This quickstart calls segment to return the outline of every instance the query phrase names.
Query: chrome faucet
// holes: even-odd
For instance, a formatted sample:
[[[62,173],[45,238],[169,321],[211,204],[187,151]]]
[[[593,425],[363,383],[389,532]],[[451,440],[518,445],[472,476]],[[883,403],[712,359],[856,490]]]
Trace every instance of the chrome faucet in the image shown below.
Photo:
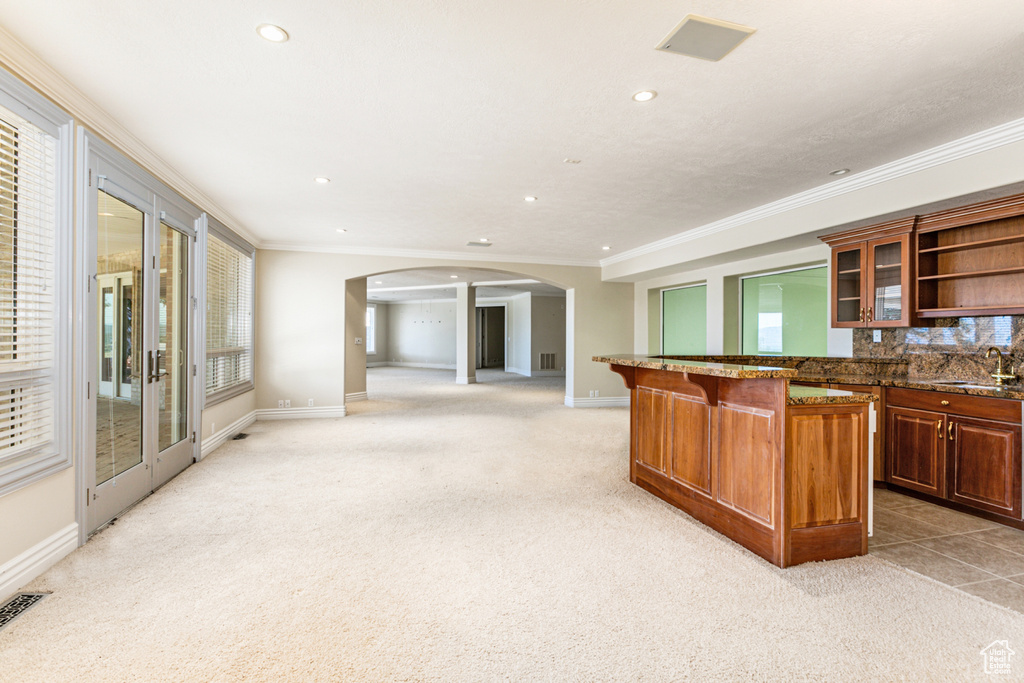
[[[1003,356],[1000,350],[996,347],[990,347],[986,353],[986,358],[990,358],[994,351],[998,358],[997,362],[996,371],[989,376],[996,380],[996,385],[1003,385],[1005,380],[1013,380],[1017,379],[1015,368],[1011,366],[1009,375],[1003,372]]]

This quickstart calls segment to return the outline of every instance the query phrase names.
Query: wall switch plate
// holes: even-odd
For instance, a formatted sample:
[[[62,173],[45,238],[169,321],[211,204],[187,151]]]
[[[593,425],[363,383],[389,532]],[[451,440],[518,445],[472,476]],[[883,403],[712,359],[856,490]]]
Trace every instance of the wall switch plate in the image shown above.
[[[362,345],[363,341],[363,339],[358,337],[354,339],[355,346],[356,345]]]
[[[874,330],[873,333],[873,343],[877,343],[881,342],[881,330]]]
[[[290,400],[285,400],[284,402],[284,406],[285,408],[289,408],[291,407],[291,403]]]
[[[309,400],[308,398],[308,405],[309,407],[313,407],[314,405],[314,399],[310,398]]]
[[[278,408],[284,408],[284,402],[283,400],[279,400],[278,403]]]

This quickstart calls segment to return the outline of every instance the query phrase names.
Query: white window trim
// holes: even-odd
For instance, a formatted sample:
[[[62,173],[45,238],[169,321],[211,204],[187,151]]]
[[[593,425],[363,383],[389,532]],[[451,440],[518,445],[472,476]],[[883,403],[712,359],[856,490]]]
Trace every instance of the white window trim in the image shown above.
[[[56,106],[4,69],[0,68],[0,105],[52,136],[55,140],[56,191],[56,228],[54,237],[55,261],[55,348],[53,373],[54,381],[54,439],[51,447],[43,449],[20,464],[0,473],[0,497],[73,466],[73,454],[71,434],[73,404],[71,390],[72,354],[72,256],[74,252],[73,201],[74,148],[73,123],[71,116]]]
[[[201,317],[201,339],[199,347],[202,355],[198,365],[202,370],[199,379],[200,393],[203,397],[202,403],[204,408],[212,406],[253,390],[255,386],[255,330],[256,326],[255,313],[255,291],[256,251],[255,247],[211,216],[204,214],[206,229],[201,231],[202,238],[198,250],[197,259],[201,259],[201,264],[196,264],[200,269],[201,277],[200,290],[204,313]],[[249,255],[252,260],[252,270],[250,300],[250,316],[252,323],[250,329],[252,376],[247,382],[240,383],[208,395],[205,393],[206,379],[206,365],[207,333],[205,309],[207,302],[208,268],[208,248],[210,235]]]

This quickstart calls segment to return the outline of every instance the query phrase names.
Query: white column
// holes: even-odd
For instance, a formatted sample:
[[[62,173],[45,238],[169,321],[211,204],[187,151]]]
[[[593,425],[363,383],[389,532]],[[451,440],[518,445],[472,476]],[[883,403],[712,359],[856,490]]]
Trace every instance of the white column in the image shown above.
[[[466,283],[459,283],[456,288],[457,294],[456,355],[457,371],[456,384],[471,384],[476,382],[475,372],[476,366],[476,318],[475,287],[470,286]]]

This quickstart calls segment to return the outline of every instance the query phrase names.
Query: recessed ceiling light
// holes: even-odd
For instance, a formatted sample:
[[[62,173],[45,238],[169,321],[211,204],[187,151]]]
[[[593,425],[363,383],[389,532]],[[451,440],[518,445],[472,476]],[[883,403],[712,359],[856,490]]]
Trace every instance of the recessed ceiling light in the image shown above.
[[[562,161],[565,162],[563,163],[576,165],[581,163],[581,159],[576,159],[566,158]]]
[[[489,239],[487,238],[480,238],[478,242],[485,243],[489,242]]]
[[[602,250],[608,251],[606,250],[610,250],[610,246],[604,246],[603,245]]]
[[[281,27],[271,24],[261,24],[256,29],[259,35],[263,38],[271,42],[281,43],[286,42],[289,38],[288,33]]]
[[[450,278],[454,279],[458,279],[459,276],[457,275],[450,275]]]
[[[331,182],[332,181],[328,178],[324,177],[317,177],[314,179],[316,183],[321,184],[326,184]]]
[[[846,168],[838,169],[833,171],[829,173],[829,175],[836,176],[841,176],[850,173],[850,169]]]
[[[528,202],[533,202],[537,201],[538,198],[535,196],[528,196],[524,197],[524,200]]]
[[[336,229],[336,232],[341,233],[345,233],[348,231],[345,229]]]
[[[631,98],[637,102],[645,102],[649,101],[653,99],[657,96],[657,92],[652,90],[646,90],[635,93]]]

